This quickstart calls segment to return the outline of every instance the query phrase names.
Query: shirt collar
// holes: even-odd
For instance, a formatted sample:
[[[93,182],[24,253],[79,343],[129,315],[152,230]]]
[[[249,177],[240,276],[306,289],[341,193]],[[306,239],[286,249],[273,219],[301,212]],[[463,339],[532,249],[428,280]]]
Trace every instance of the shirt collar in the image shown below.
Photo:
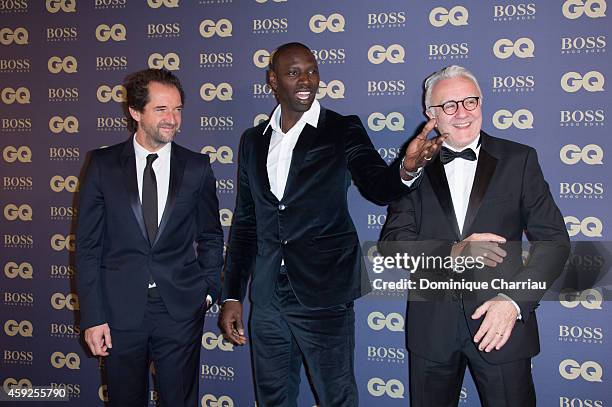
[[[312,104],[310,109],[305,112],[294,126],[301,122],[304,122],[316,128],[318,123],[321,107],[317,99],[315,99]],[[268,125],[264,129],[263,133],[265,133],[270,126],[275,131],[279,133],[283,134],[280,124],[281,116],[281,106],[277,104],[277,106],[273,112]]]
[[[136,159],[141,160],[145,160],[148,155],[152,153],[138,143],[136,139],[136,135],[134,133],[133,139],[133,143]],[[155,152],[158,156],[159,159],[166,159],[170,156],[172,143],[166,143],[162,148]]]

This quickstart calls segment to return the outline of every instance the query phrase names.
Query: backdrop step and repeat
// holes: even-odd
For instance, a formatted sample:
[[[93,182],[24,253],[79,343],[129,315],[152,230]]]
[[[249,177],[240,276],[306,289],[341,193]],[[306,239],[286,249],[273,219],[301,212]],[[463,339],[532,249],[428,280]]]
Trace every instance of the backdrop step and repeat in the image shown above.
[[[181,79],[187,95],[179,144],[210,155],[216,175],[222,225],[227,235],[232,219],[235,198],[237,145],[242,131],[267,118],[276,103],[264,76],[270,52],[283,42],[300,41],[311,47],[319,64],[322,79],[317,97],[325,107],[347,114],[359,114],[381,156],[390,163],[396,158],[400,147],[424,120],[421,98],[423,78],[445,65],[463,64],[478,76],[484,96],[484,129],[490,134],[528,144],[537,149],[542,168],[574,242],[604,242],[611,219],[607,187],[611,179],[604,152],[611,147],[608,119],[612,100],[605,79],[612,74],[608,45],[612,25],[605,0],[510,1],[276,0],[0,0],[0,121],[2,236],[0,330],[0,382],[6,390],[19,386],[52,386],[65,389],[70,401],[45,404],[63,406],[102,406],[108,394],[101,378],[105,361],[88,356],[79,340],[79,299],[75,292],[74,237],[79,176],[88,150],[120,142],[129,137],[121,107],[124,75],[147,67],[172,69]],[[532,362],[539,406],[600,407],[612,405],[611,381],[612,365],[610,303],[605,301],[606,289],[570,287],[538,308],[542,351]],[[356,370],[361,406],[408,406],[408,366],[404,340],[405,293],[376,290],[356,304]],[[216,325],[219,307],[214,306],[207,315],[202,340],[200,394],[202,407],[255,406],[248,347],[234,347],[223,340]],[[385,220],[386,208],[367,203],[352,186],[349,191],[352,214],[362,241],[375,241]],[[477,391],[468,373],[461,393],[460,406],[479,406]],[[601,270],[605,257],[588,254],[572,256],[572,263]],[[307,381],[303,380],[299,406],[315,405]],[[152,388],[149,403],[154,406],[158,395]],[[397,279],[383,273],[374,278]]]

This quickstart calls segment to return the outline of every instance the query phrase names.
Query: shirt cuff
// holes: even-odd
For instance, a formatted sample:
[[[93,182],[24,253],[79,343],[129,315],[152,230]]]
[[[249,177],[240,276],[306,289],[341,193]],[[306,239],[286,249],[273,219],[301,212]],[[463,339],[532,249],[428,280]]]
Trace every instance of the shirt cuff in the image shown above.
[[[416,176],[411,179],[412,180],[407,181],[400,177],[400,179],[404,185],[408,186],[406,187],[411,187],[414,182],[420,177],[423,172],[423,167],[419,167],[416,172]],[[402,171],[402,168],[400,168],[400,171]]]
[[[504,293],[498,293],[498,296],[500,296],[508,300],[513,304],[517,311],[517,320],[521,320],[522,319],[521,310],[517,303]]]
[[[228,302],[239,302],[239,300],[230,298],[228,298],[224,300],[223,303]]]

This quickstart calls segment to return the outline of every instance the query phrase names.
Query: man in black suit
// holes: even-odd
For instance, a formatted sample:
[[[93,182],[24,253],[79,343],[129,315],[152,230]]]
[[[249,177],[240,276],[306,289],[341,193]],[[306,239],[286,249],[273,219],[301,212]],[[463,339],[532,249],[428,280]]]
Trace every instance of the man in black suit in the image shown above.
[[[77,241],[77,283],[85,341],[94,356],[105,356],[110,406],[143,406],[147,404],[149,360],[154,360],[161,406],[198,406],[198,372],[201,338],[205,309],[219,297],[223,243],[215,181],[208,157],[183,148],[173,142],[181,123],[184,95],[179,79],[167,70],[146,69],[127,76],[125,84],[130,127],[136,133],[125,142],[92,152],[86,175],[81,185]]]
[[[383,204],[407,191],[416,171],[440,146],[442,139],[427,140],[426,136],[433,126],[433,122],[409,145],[401,172],[398,164],[388,167],[373,147],[358,117],[341,115],[321,107],[315,99],[319,84],[317,63],[311,51],[304,44],[290,43],[278,48],[272,56],[268,79],[279,103],[268,121],[246,131],[242,137],[239,156],[238,193],[227,254],[220,326],[226,337],[235,344],[244,344],[246,340],[242,323],[242,304],[249,279],[252,308],[250,323],[251,343],[258,405],[264,407],[295,406],[299,387],[301,364],[304,357],[320,404],[324,406],[358,406],[358,398],[353,369],[354,337],[353,301],[369,290],[369,284],[362,273],[362,256],[356,231],[349,214],[346,194],[352,178],[368,198]]]
[[[457,406],[466,364],[470,368],[484,406],[535,406],[535,393],[531,374],[530,359],[540,351],[535,309],[546,288],[530,283],[541,282],[548,288],[561,272],[569,251],[569,241],[564,222],[545,181],[534,148],[490,136],[482,130],[482,95],[475,77],[463,67],[451,66],[433,74],[425,81],[425,103],[427,117],[436,120],[437,131],[448,136],[439,154],[426,167],[418,190],[390,204],[378,249],[385,255],[406,254],[451,257],[454,265],[418,271],[411,276],[417,287],[409,293],[406,335],[410,358],[411,406]],[[532,244],[528,263],[523,266],[521,242],[524,231]],[[463,285],[439,285],[447,290],[428,289],[426,283],[431,281],[438,283],[458,282]],[[476,259],[474,266],[466,270],[460,261],[469,257]],[[475,290],[475,283],[488,283]]]

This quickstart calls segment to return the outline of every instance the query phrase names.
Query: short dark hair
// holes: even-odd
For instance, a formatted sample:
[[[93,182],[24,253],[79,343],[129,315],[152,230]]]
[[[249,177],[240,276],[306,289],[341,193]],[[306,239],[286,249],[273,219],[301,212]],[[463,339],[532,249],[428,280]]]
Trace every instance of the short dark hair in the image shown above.
[[[129,107],[139,112],[143,112],[145,106],[149,101],[149,95],[148,86],[150,82],[155,82],[175,87],[179,91],[181,99],[181,103],[185,104],[185,95],[179,79],[172,72],[162,68],[163,69],[146,69],[132,73],[125,77],[123,86],[126,88],[126,101],[124,105],[125,111],[127,117],[129,130],[133,132],[137,130],[138,124],[131,116],[129,112]]]
[[[278,58],[285,52],[290,49],[301,48],[309,52],[312,52],[310,48],[302,43],[296,42],[292,42],[283,44],[273,51],[272,55],[270,59],[269,70],[275,71],[278,62]]]

